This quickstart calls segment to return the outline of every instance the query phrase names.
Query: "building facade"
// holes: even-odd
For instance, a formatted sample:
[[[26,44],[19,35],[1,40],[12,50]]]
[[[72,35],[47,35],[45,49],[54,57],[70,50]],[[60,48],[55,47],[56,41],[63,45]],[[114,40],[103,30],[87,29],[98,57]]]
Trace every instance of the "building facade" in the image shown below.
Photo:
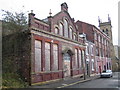
[[[120,46],[116,45],[114,45],[115,56],[119,59],[120,59]]]
[[[61,4],[61,11],[52,17],[51,15],[45,19],[41,20],[35,17],[35,14],[31,12],[29,15],[29,29],[31,33],[31,53],[32,51],[31,60],[31,83],[33,84],[35,83],[47,81],[54,80],[71,77],[79,76],[83,76],[85,68],[85,44],[83,38],[79,37],[79,32],[75,24],[73,19],[70,16],[68,12],[68,7],[66,3],[62,3],[64,4]]]
[[[113,71],[117,71],[120,70],[120,46],[118,45],[114,45],[115,57],[115,58],[113,62]]]
[[[29,15],[29,30],[31,34],[31,74],[30,72],[31,80],[31,84],[47,81],[55,80],[59,80],[65,78],[69,78],[79,76],[90,76],[94,75],[99,74],[104,70],[108,69],[112,69],[111,60],[111,56],[112,36],[111,25],[111,21],[109,18],[109,22],[106,24],[99,22],[100,29],[99,30],[96,26],[83,22],[79,21],[75,22],[68,12],[68,7],[66,3],[62,3],[61,6],[61,11],[56,14],[57,15],[51,16],[51,12],[50,11],[50,16],[42,20],[36,18],[34,13],[32,11]],[[106,28],[108,29],[103,29]]]
[[[91,76],[95,74],[96,74],[96,66],[95,53],[95,44],[89,41],[86,41],[86,75]]]
[[[110,51],[110,47],[111,43],[110,42],[110,38],[99,29],[94,26],[93,30],[94,28],[94,39],[95,37],[94,41],[96,50],[95,60],[96,58],[97,63],[97,67],[96,71],[97,73],[101,73],[101,71],[108,69],[112,69],[112,65],[111,58],[110,53],[111,55]]]
[[[93,74],[99,74],[104,70],[108,69],[112,69],[111,56],[110,50],[111,42],[112,37],[109,37],[109,36],[100,29],[99,30],[96,26],[83,22],[82,22],[78,20],[76,23],[77,27],[78,25],[78,29],[80,32],[80,34],[85,34],[86,38],[86,57],[87,57],[86,59],[87,63],[88,63],[89,60],[89,64],[87,64],[86,63],[86,67],[90,66],[89,67],[89,69],[87,69],[89,76]],[[105,25],[104,28],[107,28]],[[111,36],[111,34],[109,35]],[[89,53],[90,52],[92,53]]]

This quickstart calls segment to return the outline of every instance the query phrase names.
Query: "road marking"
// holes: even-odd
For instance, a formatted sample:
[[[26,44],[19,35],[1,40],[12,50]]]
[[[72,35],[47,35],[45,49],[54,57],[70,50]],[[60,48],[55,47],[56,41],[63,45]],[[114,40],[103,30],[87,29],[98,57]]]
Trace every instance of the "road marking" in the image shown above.
[[[63,84],[61,85],[66,86],[68,84]]]
[[[64,85],[66,84],[63,85],[65,86],[56,87],[58,88],[62,88],[74,85],[85,81],[92,80],[90,79],[86,79],[88,80],[79,81],[74,83]]]

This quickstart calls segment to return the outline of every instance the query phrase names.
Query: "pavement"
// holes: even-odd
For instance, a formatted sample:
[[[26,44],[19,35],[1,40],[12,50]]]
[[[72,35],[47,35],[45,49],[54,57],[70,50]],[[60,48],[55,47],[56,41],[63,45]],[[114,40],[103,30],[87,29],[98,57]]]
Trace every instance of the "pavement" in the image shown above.
[[[39,85],[33,85],[29,87],[32,88],[62,88],[73,85],[80,83],[81,83],[95,79],[99,78],[100,76],[101,75],[97,75],[88,77],[86,75],[86,79],[80,77],[76,77],[72,78],[64,79],[57,81],[46,83],[41,85],[37,84]]]

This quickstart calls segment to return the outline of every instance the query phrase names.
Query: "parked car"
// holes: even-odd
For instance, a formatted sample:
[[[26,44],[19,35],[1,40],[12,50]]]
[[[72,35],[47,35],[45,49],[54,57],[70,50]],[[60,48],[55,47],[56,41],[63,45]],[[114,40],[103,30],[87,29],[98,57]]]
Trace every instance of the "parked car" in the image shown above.
[[[113,76],[112,71],[113,70],[104,70],[101,74],[100,76],[103,77],[112,77]]]

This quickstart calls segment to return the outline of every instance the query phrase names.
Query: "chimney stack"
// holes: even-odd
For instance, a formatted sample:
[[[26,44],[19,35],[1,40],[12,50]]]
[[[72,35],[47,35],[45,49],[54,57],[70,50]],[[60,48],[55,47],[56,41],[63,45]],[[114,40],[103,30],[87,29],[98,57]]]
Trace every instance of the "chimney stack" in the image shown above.
[[[68,11],[68,7],[66,3],[67,2],[65,2],[61,4],[61,11]]]

